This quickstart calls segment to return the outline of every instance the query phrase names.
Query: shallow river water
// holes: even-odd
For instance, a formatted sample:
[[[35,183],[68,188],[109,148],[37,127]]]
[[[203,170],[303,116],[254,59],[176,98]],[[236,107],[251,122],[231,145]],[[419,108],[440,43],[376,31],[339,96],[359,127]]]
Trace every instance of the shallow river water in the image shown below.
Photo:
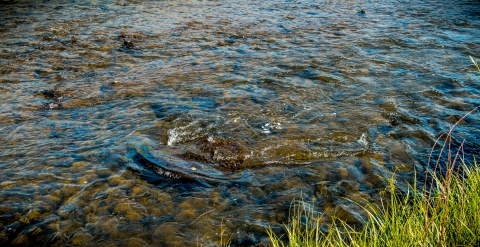
[[[362,211],[350,200],[378,202],[380,190],[386,186],[377,176],[390,176],[395,172],[400,185],[426,170],[430,149],[439,135],[446,132],[459,118],[480,104],[480,79],[468,56],[480,59],[480,3],[476,1],[326,1],[249,1],[147,1],[134,0],[94,1],[3,1],[0,8],[0,245],[47,246],[212,246],[230,238],[234,247],[269,244],[265,230],[269,226],[281,234],[292,199],[302,196],[327,225],[333,214],[353,225],[362,223]],[[467,162],[480,150],[479,113],[475,112],[456,128],[456,144],[464,140]]]

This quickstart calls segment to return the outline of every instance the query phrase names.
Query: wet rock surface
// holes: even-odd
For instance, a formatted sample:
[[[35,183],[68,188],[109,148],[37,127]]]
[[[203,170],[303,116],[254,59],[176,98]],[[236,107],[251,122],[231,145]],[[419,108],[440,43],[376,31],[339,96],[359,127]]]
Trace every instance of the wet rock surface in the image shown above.
[[[151,144],[152,140],[134,142],[132,160],[141,166],[159,175],[170,178],[177,179],[181,179],[220,180],[228,181],[234,178],[231,174],[246,168],[242,166],[246,153],[246,149],[240,144],[232,141],[219,138],[200,138],[184,143],[178,143],[173,146],[157,145]]]
[[[239,143],[232,140],[227,140],[219,138],[203,138],[191,141],[191,142],[182,144],[184,152],[180,156],[186,159],[208,164],[217,164],[216,168],[222,171],[229,172],[233,172],[248,168],[243,166],[244,161],[248,150]]]
[[[62,101],[64,97],[64,96],[68,96],[66,94],[56,89],[52,89],[54,90],[41,90],[38,94],[44,97],[44,98],[48,100],[48,102],[44,104],[44,108],[48,110],[56,110],[61,109],[63,108]]]

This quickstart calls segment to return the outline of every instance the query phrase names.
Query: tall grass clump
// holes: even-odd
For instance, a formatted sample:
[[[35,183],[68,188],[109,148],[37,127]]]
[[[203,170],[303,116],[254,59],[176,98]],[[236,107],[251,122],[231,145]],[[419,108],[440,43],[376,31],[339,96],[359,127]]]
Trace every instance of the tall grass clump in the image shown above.
[[[404,192],[395,186],[395,176],[384,178],[387,185],[384,193],[389,200],[383,200],[380,206],[368,203],[363,208],[368,216],[368,221],[361,230],[356,230],[339,220],[334,218],[326,233],[320,230],[320,216],[314,214],[313,208],[308,208],[305,203],[294,206],[289,218],[289,222],[286,226],[288,241],[287,246],[296,247],[331,246],[480,246],[480,166],[475,159],[473,164],[465,164],[463,157],[463,143],[458,147],[452,147],[452,131],[467,116],[478,108],[478,106],[452,126],[448,133],[438,138],[433,147],[429,162],[431,169],[427,172],[423,188],[416,187],[417,180]],[[271,228],[266,230],[274,247],[285,246],[280,237],[274,234]],[[432,159],[434,151],[438,153],[436,160]]]

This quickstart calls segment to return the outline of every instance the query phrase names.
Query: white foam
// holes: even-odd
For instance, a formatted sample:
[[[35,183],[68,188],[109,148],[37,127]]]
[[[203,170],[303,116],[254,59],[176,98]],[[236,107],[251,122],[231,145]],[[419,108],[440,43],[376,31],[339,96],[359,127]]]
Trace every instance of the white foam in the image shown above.
[[[364,146],[365,150],[367,148],[368,142],[366,139],[367,138],[367,134],[366,133],[362,133],[362,134],[359,140],[357,141],[360,143]]]

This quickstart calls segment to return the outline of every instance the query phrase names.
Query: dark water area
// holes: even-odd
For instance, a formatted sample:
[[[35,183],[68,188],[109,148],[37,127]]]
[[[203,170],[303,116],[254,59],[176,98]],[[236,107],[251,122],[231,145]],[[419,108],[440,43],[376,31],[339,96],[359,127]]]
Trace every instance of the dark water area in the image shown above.
[[[268,243],[266,226],[281,234],[292,199],[302,196],[306,204],[320,214],[325,225],[333,214],[353,225],[362,223],[362,211],[353,201],[379,202],[384,183],[377,177],[395,174],[400,186],[413,179],[415,173],[424,174],[431,148],[440,134],[445,133],[465,114],[480,104],[480,79],[468,56],[480,59],[480,1],[178,1],[13,1],[2,0],[0,4],[0,218],[0,246],[213,246],[230,238],[233,246],[261,246]],[[471,162],[480,149],[479,112],[475,111],[455,128],[455,144],[465,143],[465,160]]]

